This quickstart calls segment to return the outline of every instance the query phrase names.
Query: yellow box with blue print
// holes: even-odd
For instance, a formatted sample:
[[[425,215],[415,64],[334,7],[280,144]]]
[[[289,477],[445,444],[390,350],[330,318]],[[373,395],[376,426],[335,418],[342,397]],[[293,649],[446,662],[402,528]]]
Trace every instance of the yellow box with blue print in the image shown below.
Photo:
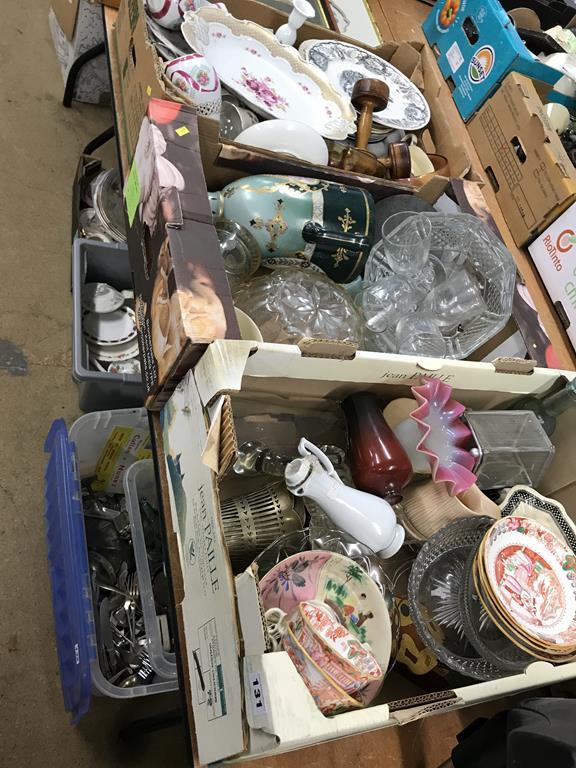
[[[438,0],[422,26],[425,36],[436,54],[439,68],[452,90],[452,96],[463,119],[468,120],[497,89],[508,73],[514,71],[552,86],[561,77],[561,73],[540,62],[526,47],[516,31],[510,18],[497,0]],[[569,108],[574,106],[573,100],[551,91],[550,100],[563,101]]]

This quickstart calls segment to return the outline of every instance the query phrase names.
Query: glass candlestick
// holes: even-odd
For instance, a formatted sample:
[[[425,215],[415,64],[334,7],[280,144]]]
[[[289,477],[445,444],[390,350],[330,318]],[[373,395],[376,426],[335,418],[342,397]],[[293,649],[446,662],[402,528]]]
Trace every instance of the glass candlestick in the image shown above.
[[[374,394],[366,392],[350,396],[341,404],[348,424],[349,446],[349,462],[355,484],[360,489],[380,496],[392,504],[398,503],[402,498],[401,491],[412,479],[412,466],[408,456],[383,417],[381,404]]]

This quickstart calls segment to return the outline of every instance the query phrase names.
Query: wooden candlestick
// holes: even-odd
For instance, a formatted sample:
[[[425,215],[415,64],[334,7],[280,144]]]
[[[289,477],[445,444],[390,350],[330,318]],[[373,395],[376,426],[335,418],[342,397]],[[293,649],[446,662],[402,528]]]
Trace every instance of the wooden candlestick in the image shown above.
[[[356,148],[366,150],[372,130],[373,114],[386,108],[389,97],[389,88],[387,84],[381,80],[365,78],[357,81],[354,87],[351,99],[352,104],[360,113],[357,123]]]

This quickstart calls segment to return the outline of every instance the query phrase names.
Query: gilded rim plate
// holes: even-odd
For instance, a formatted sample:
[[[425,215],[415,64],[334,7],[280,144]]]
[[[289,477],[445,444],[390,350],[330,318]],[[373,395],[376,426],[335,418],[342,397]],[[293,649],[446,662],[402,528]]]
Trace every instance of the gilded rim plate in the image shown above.
[[[197,12],[186,12],[181,32],[190,46],[209,60],[224,85],[255,111],[266,118],[279,118],[304,122],[326,138],[342,140],[355,131],[355,112],[347,98],[332,86],[328,78],[318,69],[302,59],[294,48],[280,44],[271,32],[251,21],[237,19],[220,9],[204,7]]]
[[[530,636],[534,636],[551,643],[571,644],[576,642],[576,558],[566,543],[557,538],[549,529],[528,518],[509,516],[496,523],[490,531],[484,543],[483,563],[491,592],[514,623]]]

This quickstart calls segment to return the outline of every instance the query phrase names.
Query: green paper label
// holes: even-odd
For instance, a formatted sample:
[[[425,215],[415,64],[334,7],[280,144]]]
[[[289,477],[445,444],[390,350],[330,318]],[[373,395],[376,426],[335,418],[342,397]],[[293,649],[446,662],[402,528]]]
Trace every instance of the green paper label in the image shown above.
[[[139,178],[135,160],[134,161],[129,175],[124,188],[124,196],[128,219],[129,225],[131,228],[140,199],[140,195],[141,191]]]

